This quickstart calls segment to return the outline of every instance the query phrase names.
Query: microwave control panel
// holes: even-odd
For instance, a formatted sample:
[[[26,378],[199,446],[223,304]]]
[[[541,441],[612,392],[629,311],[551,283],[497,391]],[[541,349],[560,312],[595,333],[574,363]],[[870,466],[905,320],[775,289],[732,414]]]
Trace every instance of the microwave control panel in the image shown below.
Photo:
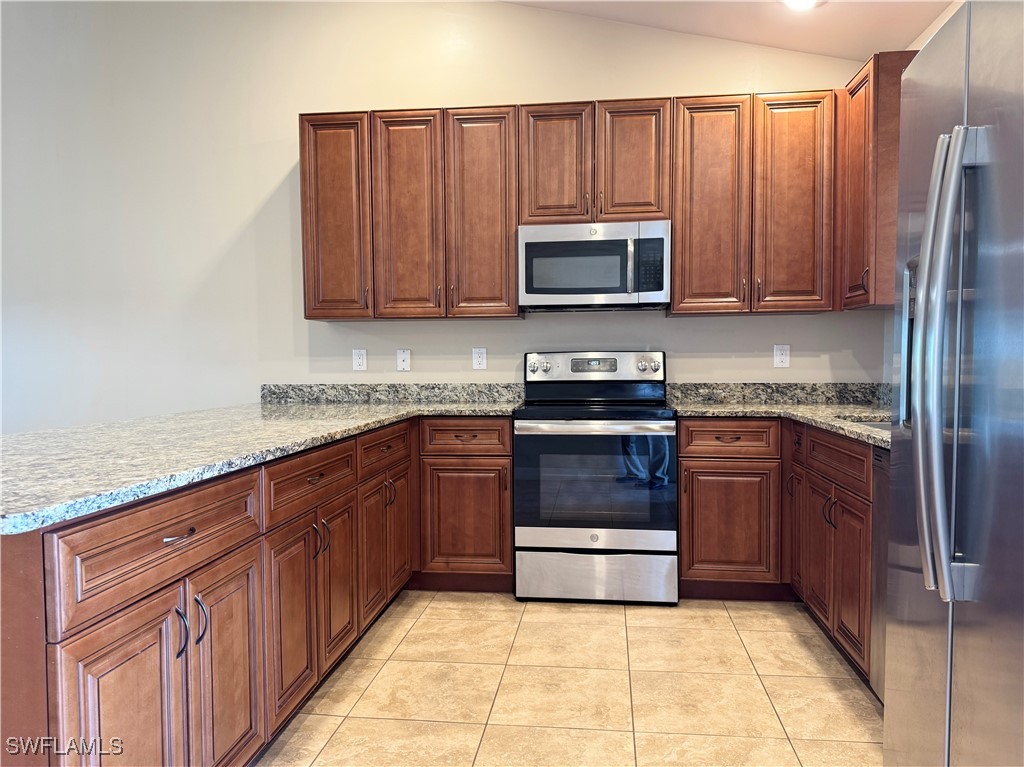
[[[664,264],[665,244],[663,238],[638,238],[635,242],[635,254],[637,271],[636,292],[657,292],[664,289]]]

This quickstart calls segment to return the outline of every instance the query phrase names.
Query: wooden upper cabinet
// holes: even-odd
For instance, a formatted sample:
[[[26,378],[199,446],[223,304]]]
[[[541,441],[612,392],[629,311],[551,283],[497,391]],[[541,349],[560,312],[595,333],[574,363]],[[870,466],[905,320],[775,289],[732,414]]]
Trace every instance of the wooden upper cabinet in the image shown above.
[[[440,110],[373,112],[372,117],[372,190],[375,317],[439,317],[445,315],[444,210],[442,145],[442,114]]]
[[[892,305],[894,300],[894,276],[896,244],[900,93],[902,72],[914,57],[916,51],[897,51],[875,54],[843,90],[837,91],[836,234],[838,299],[842,309],[873,305]]]
[[[750,310],[751,232],[751,136],[752,130],[751,95],[676,99],[673,127],[674,183],[673,224],[673,261],[671,313],[743,312]]]
[[[586,223],[593,219],[595,204],[593,197],[593,140],[594,102],[566,104],[545,104],[520,107],[520,224]]]
[[[832,91],[756,95],[754,99],[753,304],[753,311],[826,311],[832,308],[833,128],[834,97]]]
[[[517,148],[517,130],[516,107],[445,110],[444,117],[445,212],[446,228],[447,316],[464,317],[517,316]]]
[[[671,103],[669,99],[598,102],[596,134],[596,221],[663,219],[669,217],[670,195],[670,145]]]
[[[370,202],[370,156],[369,117],[366,112],[336,114],[309,114],[300,116],[300,173],[302,220],[305,315],[306,319],[346,319],[369,318],[373,316]]]

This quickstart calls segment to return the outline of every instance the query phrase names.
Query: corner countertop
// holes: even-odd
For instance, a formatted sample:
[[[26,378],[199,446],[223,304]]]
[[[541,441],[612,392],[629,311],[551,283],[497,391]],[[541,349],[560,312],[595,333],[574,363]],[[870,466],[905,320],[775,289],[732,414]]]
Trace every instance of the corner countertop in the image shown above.
[[[520,403],[515,401],[436,404],[414,403],[370,404],[252,404],[87,426],[5,435],[2,439],[2,470],[0,474],[0,535],[30,532],[318,446],[416,416],[509,416]],[[867,406],[826,404],[822,405],[708,404],[670,402],[680,416],[787,417],[888,449],[889,433],[853,421],[870,419],[888,420],[888,412]]]

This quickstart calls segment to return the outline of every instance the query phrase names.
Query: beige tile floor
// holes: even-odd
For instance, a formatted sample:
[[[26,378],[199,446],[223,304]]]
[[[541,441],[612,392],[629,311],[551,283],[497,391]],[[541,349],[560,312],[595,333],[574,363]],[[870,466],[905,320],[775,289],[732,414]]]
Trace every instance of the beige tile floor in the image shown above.
[[[688,600],[676,608],[586,604],[518,603],[509,594],[402,592],[257,763],[262,767],[366,765],[591,766],[724,765],[767,767],[778,765],[874,767],[881,764],[881,706],[798,604]]]

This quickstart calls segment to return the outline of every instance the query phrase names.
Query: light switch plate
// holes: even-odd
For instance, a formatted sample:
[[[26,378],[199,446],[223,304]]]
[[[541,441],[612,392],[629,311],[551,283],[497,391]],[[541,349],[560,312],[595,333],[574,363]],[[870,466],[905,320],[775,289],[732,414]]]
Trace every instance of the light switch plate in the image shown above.
[[[411,350],[407,349],[398,349],[396,356],[396,371],[411,371]]]
[[[365,349],[352,349],[352,367],[353,371],[367,371],[367,354]]]
[[[786,344],[774,344],[774,368],[786,368],[790,367],[790,345]]]
[[[487,368],[487,351],[485,347],[472,347],[472,368],[476,370],[483,370]]]

